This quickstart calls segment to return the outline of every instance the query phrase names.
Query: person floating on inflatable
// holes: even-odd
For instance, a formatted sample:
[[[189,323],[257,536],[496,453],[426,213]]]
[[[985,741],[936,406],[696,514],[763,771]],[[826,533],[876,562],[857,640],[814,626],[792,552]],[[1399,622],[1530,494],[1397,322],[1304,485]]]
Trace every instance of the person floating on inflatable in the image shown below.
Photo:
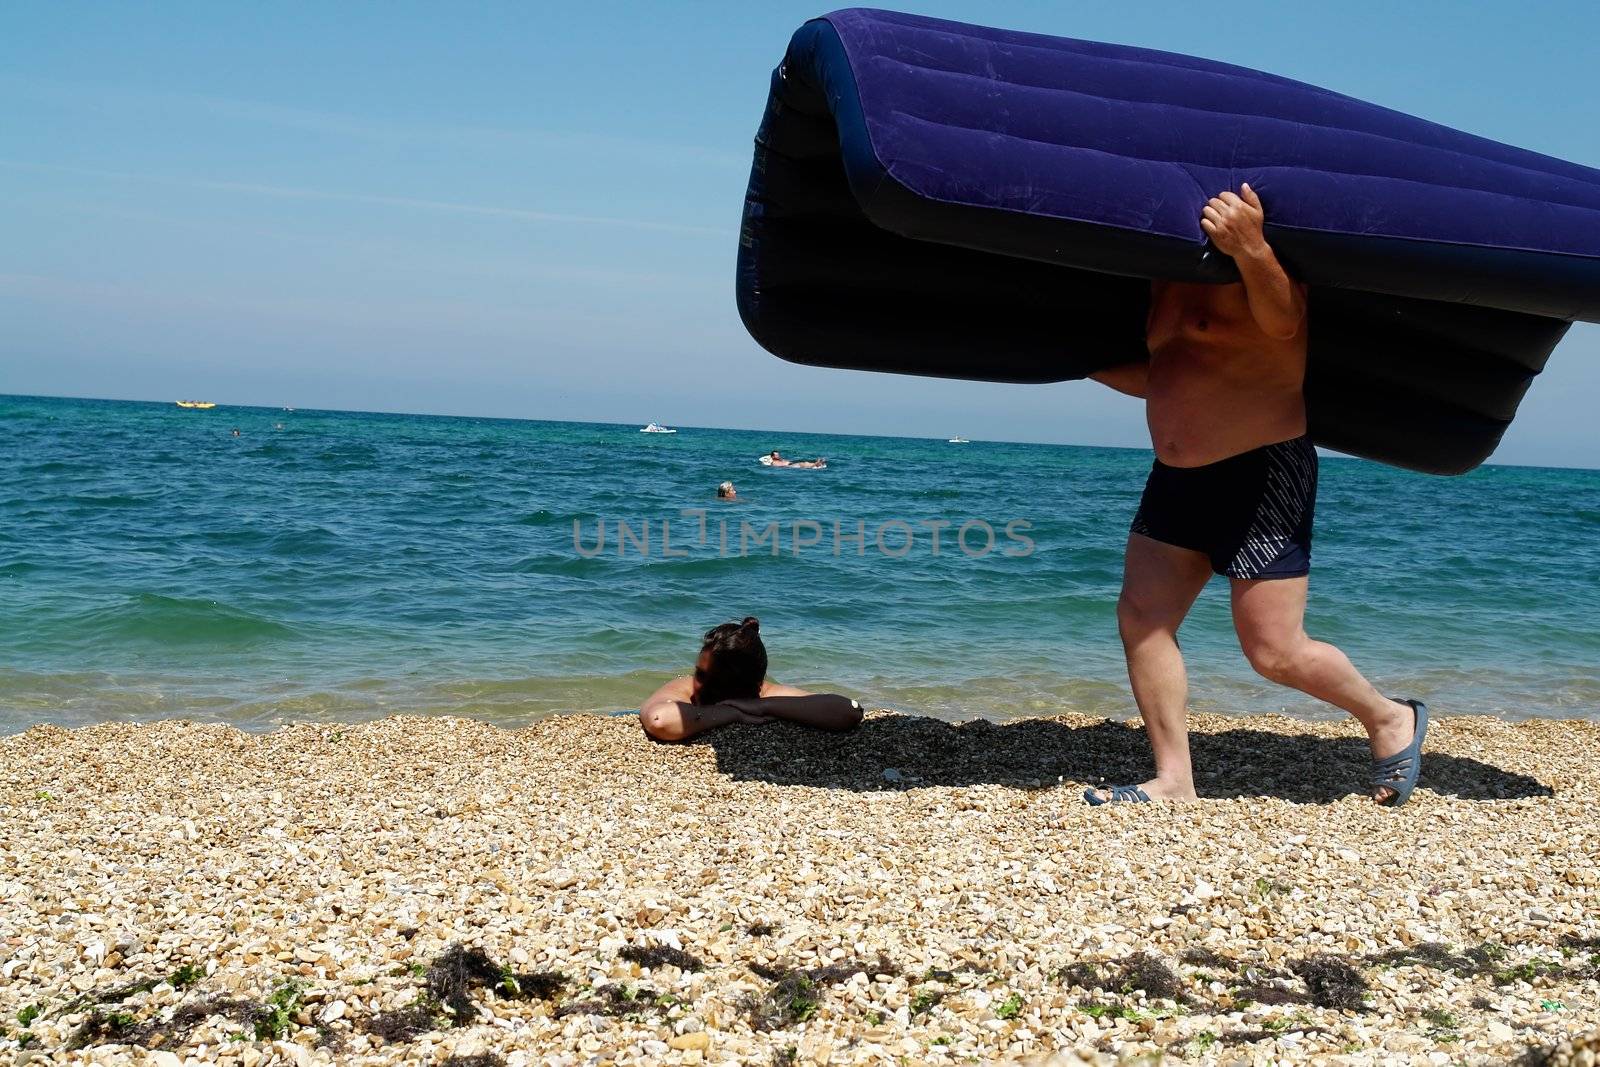
[[[773,467],[782,467],[800,469],[826,469],[827,463],[825,458],[819,457],[813,460],[790,460],[783,457],[776,449],[767,454],[757,458],[762,465]]]
[[[814,694],[766,679],[768,659],[756,617],[745,617],[741,622],[726,622],[706,632],[693,675],[675,679],[660,687],[641,707],[640,718],[645,732],[657,741],[682,742],[701,733],[732,724],[765,725],[784,720],[827,731],[842,732],[855,728],[863,718],[859,702],[834,694]]]
[[[1260,675],[1345,709],[1366,728],[1374,760],[1372,795],[1377,802],[1398,805],[1408,800],[1419,772],[1428,711],[1420,701],[1389,699],[1378,692],[1337,647],[1308,638],[1304,627],[1319,458],[1307,434],[1304,389],[1308,329],[1306,288],[1288,276],[1265,239],[1262,200],[1247,184],[1208,200],[1200,224],[1217,249],[1235,260],[1242,282],[1222,285],[1153,281],[1146,332],[1149,360],[1097,371],[1090,377],[1144,401],[1156,458],[1129,534],[1117,616],[1132,688],[1152,745],[1157,775],[1140,786],[1116,786],[1084,793],[1090,804],[1195,798],[1186,726],[1187,676],[1177,640],[1177,630],[1213,571],[1230,578],[1234,625],[1244,653]]]

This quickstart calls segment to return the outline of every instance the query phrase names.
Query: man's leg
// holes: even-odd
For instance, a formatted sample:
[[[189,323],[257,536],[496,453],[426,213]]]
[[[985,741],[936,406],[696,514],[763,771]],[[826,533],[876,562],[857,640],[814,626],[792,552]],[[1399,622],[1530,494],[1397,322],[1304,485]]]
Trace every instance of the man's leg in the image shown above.
[[[1310,639],[1303,627],[1308,585],[1308,577],[1231,581],[1233,618],[1242,649],[1254,669],[1262,676],[1339,707],[1356,717],[1367,731],[1374,757],[1381,759],[1401,751],[1411,743],[1414,731],[1414,712],[1409,706],[1383,697],[1336,646]],[[1373,799],[1383,801],[1393,792],[1380,786]]]
[[[1152,799],[1191,799],[1195,798],[1186,727],[1187,677],[1176,637],[1178,628],[1212,573],[1207,555],[1131,533],[1126,547],[1124,581],[1117,608],[1119,630],[1124,646],[1131,686],[1152,746],[1157,776],[1141,786]]]

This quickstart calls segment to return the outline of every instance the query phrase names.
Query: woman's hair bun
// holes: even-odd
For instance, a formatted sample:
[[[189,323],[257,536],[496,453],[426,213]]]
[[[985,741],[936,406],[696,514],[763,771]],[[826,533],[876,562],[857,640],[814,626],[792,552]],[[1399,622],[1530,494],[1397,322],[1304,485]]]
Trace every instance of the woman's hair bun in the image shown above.
[[[742,629],[749,629],[759,632],[759,620],[755,616],[744,617],[741,626]]]

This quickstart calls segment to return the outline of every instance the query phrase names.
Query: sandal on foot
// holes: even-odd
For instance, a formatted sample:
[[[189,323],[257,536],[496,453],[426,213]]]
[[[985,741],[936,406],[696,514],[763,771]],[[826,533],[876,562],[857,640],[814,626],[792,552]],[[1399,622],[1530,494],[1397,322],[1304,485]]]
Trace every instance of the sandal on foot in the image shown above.
[[[1421,751],[1428,725],[1428,712],[1425,704],[1418,700],[1391,698],[1412,708],[1415,716],[1414,735],[1412,742],[1402,751],[1380,760],[1375,759],[1370,784],[1373,788],[1386,788],[1392,791],[1392,796],[1379,803],[1396,808],[1406,803],[1419,779],[1421,767]]]
[[[1151,799],[1140,787],[1133,785],[1104,786],[1109,792],[1109,797],[1101,797],[1097,789],[1087,789],[1083,795],[1085,800],[1092,806],[1114,803],[1152,803]]]

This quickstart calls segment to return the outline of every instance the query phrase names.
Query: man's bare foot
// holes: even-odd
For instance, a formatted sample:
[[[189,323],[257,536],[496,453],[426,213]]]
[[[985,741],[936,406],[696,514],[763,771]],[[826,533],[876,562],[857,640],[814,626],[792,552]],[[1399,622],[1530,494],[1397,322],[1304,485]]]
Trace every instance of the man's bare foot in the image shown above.
[[[1158,777],[1138,786],[1152,801],[1171,800],[1196,800],[1197,796],[1191,779],[1166,781]],[[1107,786],[1091,790],[1106,803],[1112,801],[1112,787]]]
[[[1380,760],[1401,752],[1411,744],[1415,734],[1415,710],[1409,705],[1391,700],[1385,700],[1386,708],[1382,718],[1369,727],[1369,740],[1374,759]],[[1372,793],[1373,802],[1384,804],[1396,796],[1396,791],[1386,786],[1377,786]]]

